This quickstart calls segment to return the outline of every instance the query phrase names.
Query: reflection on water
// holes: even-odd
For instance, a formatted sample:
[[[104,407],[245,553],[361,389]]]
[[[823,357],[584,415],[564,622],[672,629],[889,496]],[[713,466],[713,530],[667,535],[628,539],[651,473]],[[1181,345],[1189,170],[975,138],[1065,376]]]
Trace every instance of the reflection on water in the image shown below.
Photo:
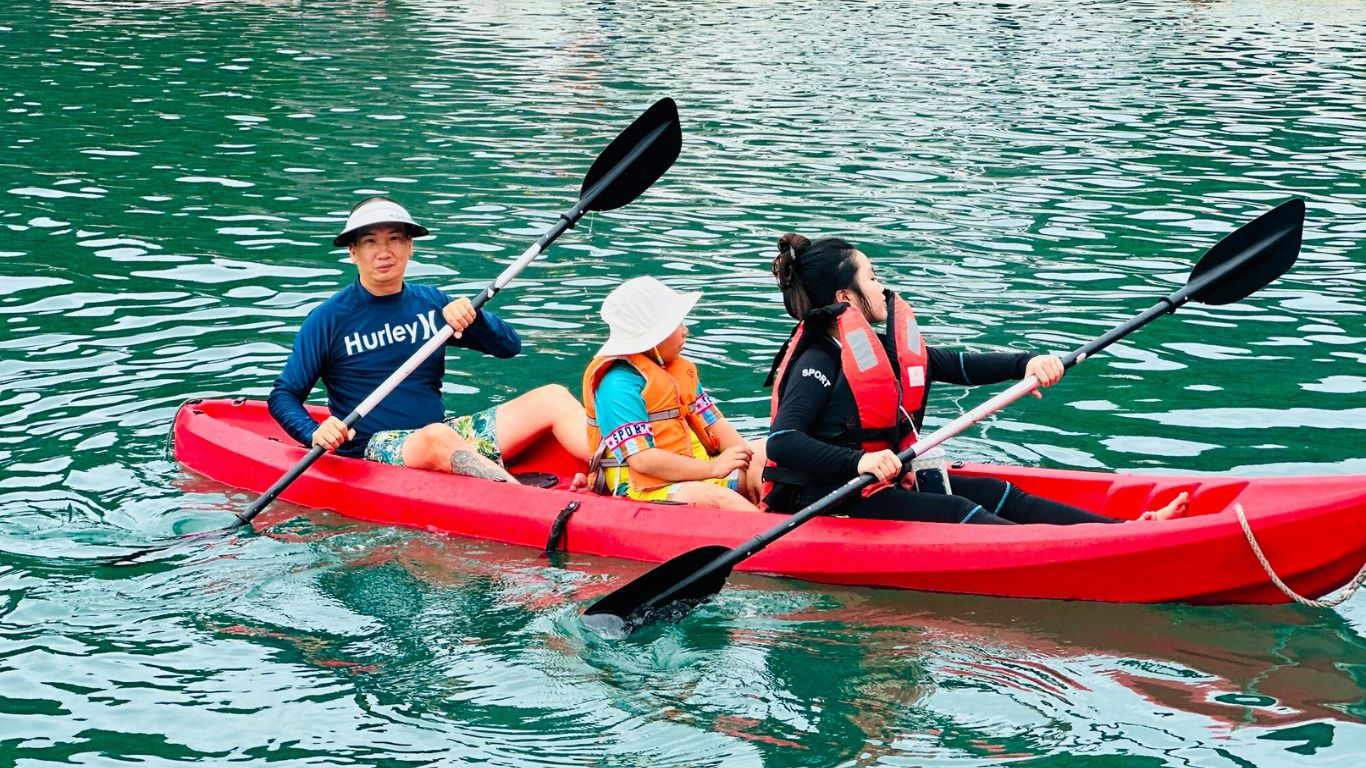
[[[1171,291],[1219,236],[1292,194],[1308,200],[1305,251],[1292,273],[1238,306],[1183,308],[1076,369],[1041,402],[1019,403],[952,444],[961,458],[1051,466],[1250,474],[1366,474],[1363,291],[1366,9],[1346,3],[1147,0],[1141,3],[621,4],[587,2],[226,2],[11,3],[0,10],[0,491],[0,762],[243,762],[395,764],[919,765],[1107,755],[1161,763],[1350,765],[1366,743],[1360,599],[1336,611],[1077,605],[828,588],[744,576],[681,626],[657,626],[622,644],[585,634],[576,610],[645,566],[607,560],[546,561],[525,550],[375,528],[281,504],[266,514],[269,534],[221,541],[180,560],[111,571],[93,564],[113,547],[216,526],[250,499],[183,473],[165,451],[174,408],[188,396],[265,396],[307,311],[350,279],[350,264],[328,243],[359,195],[396,194],[433,230],[412,263],[412,278],[467,295],[480,289],[572,203],[593,153],[646,104],[665,94],[679,100],[686,138],[678,165],[640,201],[582,222],[496,300],[527,341],[520,363],[454,357],[445,390],[452,411],[507,397],[537,382],[576,383],[604,331],[596,305],[621,278],[649,273],[704,294],[688,344],[729,416],[747,432],[767,427],[762,373],[789,329],[766,266],[779,233],[845,234],[871,253],[883,278],[915,304],[931,343],[974,348],[1072,349]],[[937,387],[933,427],[987,394]]]

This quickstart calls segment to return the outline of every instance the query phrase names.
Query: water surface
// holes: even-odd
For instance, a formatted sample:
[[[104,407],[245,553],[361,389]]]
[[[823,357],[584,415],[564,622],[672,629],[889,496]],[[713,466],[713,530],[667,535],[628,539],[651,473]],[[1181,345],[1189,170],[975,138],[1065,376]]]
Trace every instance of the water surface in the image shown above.
[[[744,576],[687,621],[612,643],[585,633],[576,612],[645,565],[579,556],[551,563],[528,550],[370,526],[280,503],[262,533],[206,548],[178,562],[109,571],[94,560],[116,548],[222,524],[251,497],[186,473],[166,453],[172,414],[187,397],[265,396],[305,313],[352,278],[345,254],[329,246],[350,205],[365,194],[394,194],[434,233],[419,244],[411,279],[473,295],[571,205],[594,154],[642,108],[665,94],[679,101],[686,139],[677,166],[638,202],[584,221],[495,300],[527,341],[520,362],[454,357],[445,387],[451,411],[469,411],[546,381],[573,387],[605,333],[595,309],[617,281],[646,273],[703,292],[688,347],[729,417],[756,435],[767,427],[762,374],[790,327],[766,267],[780,233],[840,234],[861,245],[919,313],[930,343],[974,349],[1070,350],[1173,290],[1216,239],[1290,195],[1308,201],[1304,252],[1292,273],[1239,305],[1183,308],[1077,368],[1041,402],[1021,402],[951,443],[960,458],[1050,467],[1255,475],[1366,474],[1366,287],[1361,266],[1366,228],[1366,8],[1333,2],[918,2],[866,4],[511,2],[48,2],[0,8],[0,556],[0,765],[237,763],[398,765],[1355,765],[1366,746],[1366,611],[1359,597],[1333,612],[1284,607],[1107,606],[844,589]],[[992,393],[937,387],[933,426]]]

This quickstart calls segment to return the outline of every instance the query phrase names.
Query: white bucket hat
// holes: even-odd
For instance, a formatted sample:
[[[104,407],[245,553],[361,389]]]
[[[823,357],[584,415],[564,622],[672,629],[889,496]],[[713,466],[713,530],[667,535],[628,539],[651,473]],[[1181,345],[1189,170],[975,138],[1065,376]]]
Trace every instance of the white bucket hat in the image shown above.
[[[430,233],[427,229],[415,223],[409,213],[397,202],[387,197],[377,196],[362,201],[352,209],[343,230],[333,241],[335,247],[346,247],[352,242],[358,230],[381,223],[403,224],[411,237],[422,237]]]
[[[600,357],[610,357],[646,352],[668,338],[680,325],[701,296],[700,292],[680,293],[652,277],[638,277],[626,281],[612,291],[603,302],[600,315],[610,328],[609,338],[596,354]]]

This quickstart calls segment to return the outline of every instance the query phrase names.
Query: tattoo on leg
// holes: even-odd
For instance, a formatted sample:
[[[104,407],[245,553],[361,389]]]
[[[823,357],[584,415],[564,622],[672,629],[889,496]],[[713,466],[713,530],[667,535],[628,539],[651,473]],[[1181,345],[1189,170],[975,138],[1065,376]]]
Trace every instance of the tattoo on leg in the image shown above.
[[[473,451],[469,450],[456,450],[450,456],[451,471],[455,474],[504,481],[513,481],[513,477],[509,473]]]

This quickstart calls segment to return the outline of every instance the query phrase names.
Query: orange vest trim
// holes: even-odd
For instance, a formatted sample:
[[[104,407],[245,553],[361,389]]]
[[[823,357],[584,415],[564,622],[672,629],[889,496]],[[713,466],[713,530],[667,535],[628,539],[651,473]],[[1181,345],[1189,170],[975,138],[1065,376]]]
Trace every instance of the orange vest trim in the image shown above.
[[[701,413],[713,404],[705,393],[698,398],[699,378],[696,366],[682,356],[664,366],[643,353],[623,356],[593,358],[586,370],[582,382],[583,400],[587,416],[587,436],[593,458],[590,464],[590,473],[598,473],[602,468],[626,466],[610,454],[615,445],[608,445],[597,424],[595,400],[596,389],[612,365],[618,361],[629,363],[646,381],[642,394],[648,415],[648,423],[630,425],[611,436],[617,444],[633,436],[651,433],[656,447],[692,458],[691,434],[695,434],[710,455],[719,453],[719,444],[709,431]],[[678,481],[654,477],[628,469],[631,487],[640,491],[652,490]]]

